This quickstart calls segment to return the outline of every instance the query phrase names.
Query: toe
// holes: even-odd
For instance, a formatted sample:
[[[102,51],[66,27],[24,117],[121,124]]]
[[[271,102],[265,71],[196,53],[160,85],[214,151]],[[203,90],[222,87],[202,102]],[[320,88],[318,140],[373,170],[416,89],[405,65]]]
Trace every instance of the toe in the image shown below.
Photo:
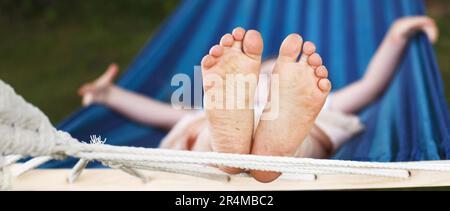
[[[231,47],[233,44],[234,40],[233,35],[229,34],[225,34],[221,39],[220,44],[221,46],[226,47]]]
[[[246,30],[240,27],[234,29],[232,33],[232,34],[234,41],[232,45],[233,48],[240,50],[242,50],[242,42],[244,39],[246,32]]]
[[[316,67],[321,66],[323,63],[322,59],[319,54],[315,53],[310,56],[309,55],[308,62],[311,66]]]
[[[214,46],[210,49],[209,54],[210,55],[214,57],[219,57],[223,55],[224,51],[223,47],[219,45],[216,45]]]
[[[325,93],[328,93],[331,89],[331,83],[328,79],[324,78],[318,81],[318,86],[321,91]]]
[[[303,50],[304,54],[309,55],[311,55],[316,52],[316,48],[315,44],[309,41],[305,42]]]
[[[235,28],[232,32],[232,33],[234,40],[238,41],[242,41],[244,38],[246,32],[245,29],[242,28],[242,27],[239,27]]]
[[[246,54],[250,57],[257,60],[260,60],[262,55],[263,49],[263,43],[262,38],[260,33],[254,30],[249,30],[246,34],[244,38],[243,45],[243,49]]]
[[[297,34],[292,34],[287,37],[286,37],[281,46],[279,52],[279,59],[282,59],[283,61],[290,62],[296,62],[300,53],[302,48],[303,40],[301,36]]]
[[[208,69],[215,65],[217,61],[215,58],[209,55],[208,55],[204,57],[203,58],[201,63],[203,70]]]
[[[316,51],[316,47],[312,42],[308,41],[304,43],[303,47],[303,51],[302,55],[300,59],[301,62],[306,62],[308,61],[308,57],[315,53]]]
[[[328,71],[326,67],[322,65],[315,69],[315,73],[317,77],[322,78],[327,78],[328,76]]]

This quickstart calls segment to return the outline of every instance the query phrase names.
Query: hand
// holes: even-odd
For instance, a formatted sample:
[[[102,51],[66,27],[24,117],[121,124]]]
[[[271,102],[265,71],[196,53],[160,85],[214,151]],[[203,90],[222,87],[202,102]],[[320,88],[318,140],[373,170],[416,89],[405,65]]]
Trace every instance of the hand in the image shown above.
[[[105,73],[95,80],[95,81],[87,83],[83,85],[79,88],[78,93],[82,98],[82,104],[83,106],[87,106],[93,103],[103,103],[105,100],[107,96],[109,89],[112,85],[113,78],[114,79],[117,75],[119,70],[117,65],[115,64],[111,64],[105,72]]]
[[[407,40],[418,32],[422,31],[426,34],[432,44],[437,43],[439,32],[437,26],[434,20],[428,17],[424,16],[413,16],[411,17],[405,17],[397,20],[392,26],[389,33],[394,42],[400,43],[409,41]]]

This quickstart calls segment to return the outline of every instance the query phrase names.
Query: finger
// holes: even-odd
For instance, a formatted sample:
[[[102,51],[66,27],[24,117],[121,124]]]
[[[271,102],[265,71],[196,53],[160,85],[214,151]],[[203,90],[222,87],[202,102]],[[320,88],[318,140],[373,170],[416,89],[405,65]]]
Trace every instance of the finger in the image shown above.
[[[92,85],[90,84],[86,84],[82,86],[81,86],[78,91],[78,95],[82,96],[84,95],[92,89]]]
[[[105,84],[107,83],[111,83],[117,75],[119,70],[118,66],[115,64],[111,64],[105,72],[99,79],[99,83]]]

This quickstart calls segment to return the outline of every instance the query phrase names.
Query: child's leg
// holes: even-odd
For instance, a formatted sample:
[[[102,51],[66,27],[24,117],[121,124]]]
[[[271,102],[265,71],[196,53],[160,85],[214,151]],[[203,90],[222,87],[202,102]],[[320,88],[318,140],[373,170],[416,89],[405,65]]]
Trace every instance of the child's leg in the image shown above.
[[[296,153],[296,157],[308,158],[321,159],[329,158],[331,156],[333,149],[332,143],[327,136],[321,129],[314,125],[310,132],[308,137],[307,137],[299,148]]]
[[[349,113],[353,113],[357,112],[374,101],[378,97],[380,96],[389,84],[400,61],[401,57],[410,37],[418,31],[424,31],[432,43],[437,40],[438,32],[437,28],[433,20],[427,17],[408,17],[396,21],[389,31],[384,40],[371,61],[365,74],[362,79],[334,93],[331,109]]]
[[[186,110],[178,110],[173,108],[169,104],[165,104],[144,96],[131,92],[125,90],[113,85],[112,81],[118,73],[118,66],[113,63],[103,75],[93,82],[85,84],[80,88],[79,93],[83,98],[83,105],[86,106],[95,103],[102,104],[113,109],[127,117],[135,121],[152,126],[168,129],[172,127],[185,115],[191,112]]]
[[[161,141],[160,148],[166,149],[181,150],[204,151],[210,151],[210,146],[209,137],[205,137],[207,130],[207,122],[206,117],[202,112],[197,114],[191,114],[187,115],[180,120],[171,130],[165,138]]]
[[[191,151],[198,151],[205,152],[212,151],[211,142],[211,136],[210,132],[206,126],[198,135],[195,143],[192,147]]]

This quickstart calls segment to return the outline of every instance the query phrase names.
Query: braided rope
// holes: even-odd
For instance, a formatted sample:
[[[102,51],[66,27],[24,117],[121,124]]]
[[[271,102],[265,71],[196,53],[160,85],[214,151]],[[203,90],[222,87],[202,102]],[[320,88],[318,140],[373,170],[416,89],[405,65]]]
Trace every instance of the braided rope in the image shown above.
[[[161,162],[167,162],[174,161],[182,163],[197,163],[223,165],[232,165],[229,167],[235,167],[246,168],[239,163],[252,163],[269,165],[294,166],[300,167],[305,166],[340,167],[359,168],[397,169],[406,170],[448,171],[450,171],[450,165],[445,164],[406,162],[391,163],[375,162],[344,161],[342,160],[328,160],[304,158],[284,157],[269,156],[247,155],[211,152],[173,151],[175,150],[154,149],[127,147],[120,147],[104,145],[84,145],[72,156],[79,156],[88,157],[91,159],[109,159],[113,160],[118,159],[123,160],[132,159],[136,160],[140,159],[144,160],[149,159],[157,160]]]
[[[35,168],[36,168],[44,163],[48,162],[53,159],[52,157],[48,156],[40,156],[42,157],[37,157],[29,160],[22,165],[17,168],[16,171],[12,172],[12,174],[14,177],[18,177]]]
[[[225,166],[250,170],[273,171],[289,175],[299,175],[299,178],[315,178],[317,174],[329,174],[334,173],[392,177],[399,178],[406,178],[410,176],[409,170],[444,171],[450,171],[450,165],[427,163],[416,163],[412,162],[396,163],[364,162],[284,157],[230,154],[211,152],[201,152],[179,151],[130,147],[121,147],[102,144],[98,137],[90,137],[97,144],[90,144],[82,143],[71,137],[68,133],[56,130],[45,115],[38,109],[25,101],[22,97],[18,96],[11,87],[0,80],[0,155],[23,155],[14,157],[19,159],[23,156],[30,156],[34,157],[47,156],[30,164],[16,175],[20,174],[51,158],[61,159],[68,156],[82,159],[74,169],[69,180],[74,181],[89,161],[97,160],[110,167],[120,169],[134,176],[140,177],[143,182],[147,181],[148,177],[136,169],[141,169],[161,171],[197,176],[222,180],[229,180],[229,176],[209,166]]]
[[[6,160],[5,157],[1,156],[0,157],[0,191],[9,190],[10,190],[11,186],[11,179],[7,165],[5,165]]]

